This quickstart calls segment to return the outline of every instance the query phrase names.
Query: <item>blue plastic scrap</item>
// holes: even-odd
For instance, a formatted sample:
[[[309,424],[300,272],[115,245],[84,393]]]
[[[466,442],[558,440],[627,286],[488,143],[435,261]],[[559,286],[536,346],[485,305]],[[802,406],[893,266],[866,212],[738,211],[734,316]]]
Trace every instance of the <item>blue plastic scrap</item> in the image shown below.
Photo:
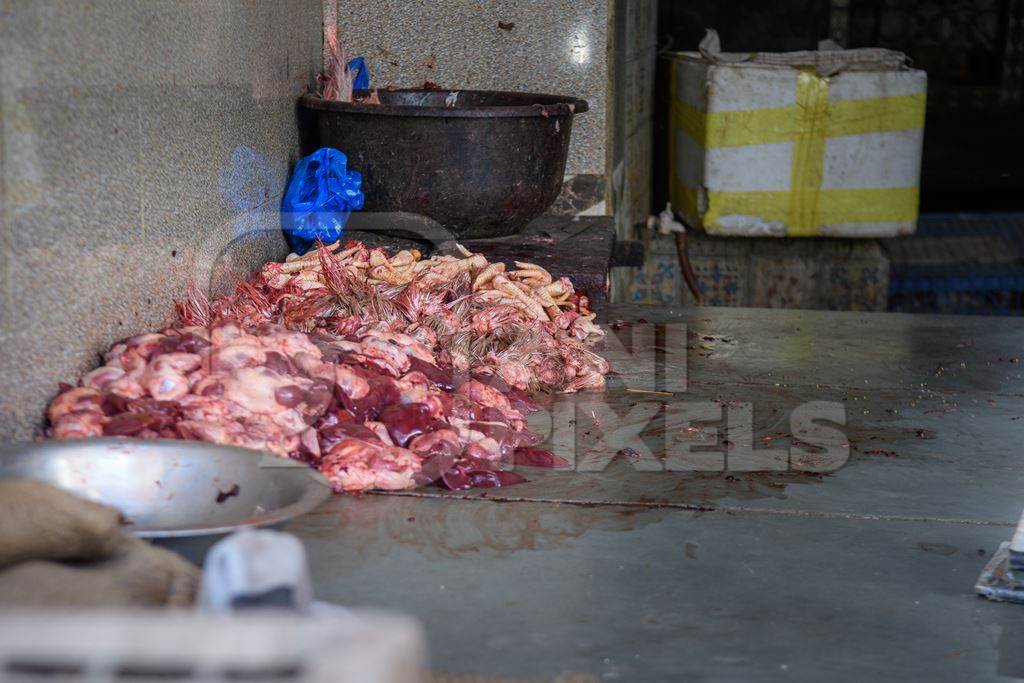
[[[366,90],[370,88],[370,82],[369,71],[362,56],[351,59],[346,66],[347,71],[355,73],[352,86],[354,90]]]
[[[342,152],[333,148],[325,147],[300,160],[296,166],[283,200],[281,212],[282,226],[291,247],[297,254],[303,254],[313,248],[318,240],[330,244],[339,240],[351,211],[362,209],[365,199],[361,187],[361,173],[347,170],[347,156]]]

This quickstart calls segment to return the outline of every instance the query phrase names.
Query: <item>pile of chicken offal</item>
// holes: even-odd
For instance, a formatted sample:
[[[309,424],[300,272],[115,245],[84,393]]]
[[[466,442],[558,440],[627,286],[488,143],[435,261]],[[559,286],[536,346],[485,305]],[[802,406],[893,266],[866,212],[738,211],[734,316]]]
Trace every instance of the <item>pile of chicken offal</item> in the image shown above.
[[[559,458],[534,447],[539,438],[527,429],[524,417],[538,407],[529,396],[538,391],[572,391],[603,388],[608,363],[587,347],[601,335],[585,297],[565,278],[555,279],[540,266],[519,262],[513,270],[459,247],[460,255],[423,258],[415,249],[394,253],[351,242],[320,247],[301,258],[293,254],[283,263],[270,263],[229,295],[209,300],[194,288],[175,307],[179,321],[168,328],[116,342],[104,356],[105,364],[84,376],[76,387],[65,385],[49,407],[50,436],[63,439],[108,436],[193,439],[257,449],[305,461],[320,471],[337,491],[400,490],[435,481],[453,489],[506,485],[524,480],[508,465],[554,466]]]

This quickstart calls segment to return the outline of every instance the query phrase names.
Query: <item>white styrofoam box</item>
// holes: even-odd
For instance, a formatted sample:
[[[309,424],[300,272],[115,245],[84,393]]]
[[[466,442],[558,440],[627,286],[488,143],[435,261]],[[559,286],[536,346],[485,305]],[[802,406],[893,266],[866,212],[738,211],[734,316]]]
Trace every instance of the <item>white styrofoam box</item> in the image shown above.
[[[717,61],[692,52],[672,55],[671,201],[689,224],[719,235],[878,237],[912,233],[916,227],[927,74],[904,66],[901,54],[871,50],[750,55],[749,61]],[[837,67],[849,55],[848,68]]]

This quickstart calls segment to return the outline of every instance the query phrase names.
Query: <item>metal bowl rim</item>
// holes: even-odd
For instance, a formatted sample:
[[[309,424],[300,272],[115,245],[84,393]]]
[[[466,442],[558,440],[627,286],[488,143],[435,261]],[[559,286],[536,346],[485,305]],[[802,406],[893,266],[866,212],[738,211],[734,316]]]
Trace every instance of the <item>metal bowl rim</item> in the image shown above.
[[[32,443],[27,446],[66,444],[70,447],[91,444],[107,446],[114,445],[172,445],[177,448],[200,450],[206,448],[219,448],[248,451],[255,457],[272,457],[295,464],[281,467],[282,472],[308,479],[309,483],[299,500],[289,505],[247,519],[235,524],[212,527],[194,527],[186,529],[156,530],[134,530],[130,522],[126,526],[136,536],[143,538],[177,538],[211,536],[227,534],[238,529],[276,525],[311,511],[330,498],[333,492],[331,487],[319,472],[304,464],[264,451],[236,446],[228,446],[206,442],[169,439],[138,439],[119,437],[102,437],[90,439],[70,440],[46,440]]]

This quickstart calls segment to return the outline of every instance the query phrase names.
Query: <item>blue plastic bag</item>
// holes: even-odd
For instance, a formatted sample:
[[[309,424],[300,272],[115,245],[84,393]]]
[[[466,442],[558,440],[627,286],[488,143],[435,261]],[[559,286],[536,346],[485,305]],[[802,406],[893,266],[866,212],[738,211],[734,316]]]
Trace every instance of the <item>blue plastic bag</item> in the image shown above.
[[[366,66],[364,58],[360,56],[352,59],[346,65],[347,70],[355,73],[353,81],[353,90],[366,90],[370,88],[370,80],[368,68]]]
[[[303,254],[315,246],[319,239],[328,245],[339,240],[351,211],[362,209],[365,199],[361,189],[361,176],[359,172],[346,170],[347,158],[345,154],[334,148],[325,147],[300,160],[296,166],[282,203],[282,226],[291,247],[297,254]]]

